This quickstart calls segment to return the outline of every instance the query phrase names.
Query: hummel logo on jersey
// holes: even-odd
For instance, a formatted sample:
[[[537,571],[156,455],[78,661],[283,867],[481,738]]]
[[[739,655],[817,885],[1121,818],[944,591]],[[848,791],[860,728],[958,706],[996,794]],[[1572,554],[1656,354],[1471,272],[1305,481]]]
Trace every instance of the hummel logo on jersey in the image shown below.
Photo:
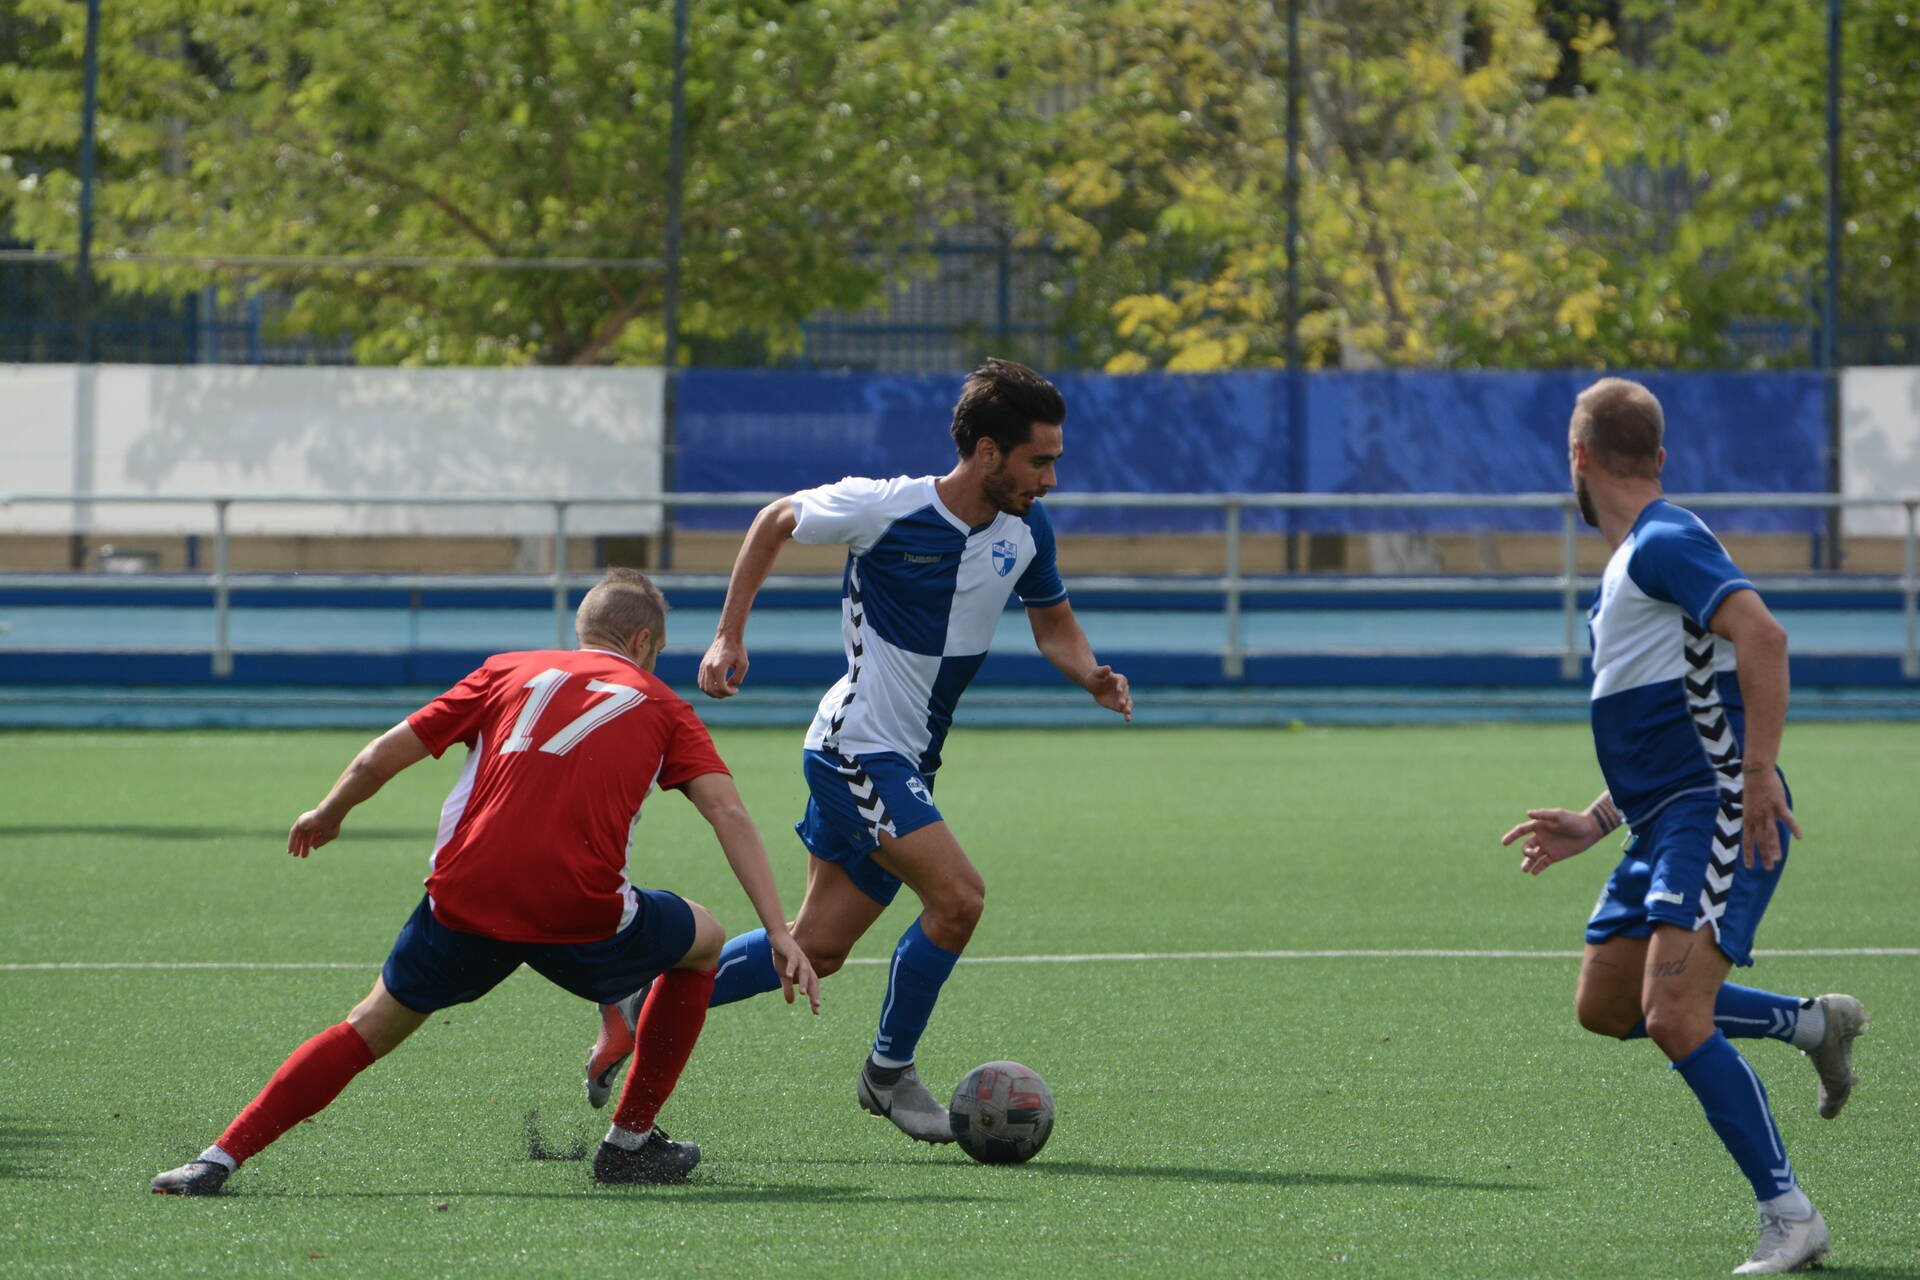
[[[933,803],[930,791],[925,782],[919,776],[909,776],[906,782],[907,789],[923,803],[931,806]]]
[[[1659,892],[1650,892],[1647,896],[1649,901],[1654,901],[1677,905],[1683,903],[1684,899],[1683,895],[1675,893]]]
[[[996,542],[992,548],[993,565],[998,575],[1004,577],[1011,571],[1017,559],[1019,547],[1012,541],[1005,538]]]

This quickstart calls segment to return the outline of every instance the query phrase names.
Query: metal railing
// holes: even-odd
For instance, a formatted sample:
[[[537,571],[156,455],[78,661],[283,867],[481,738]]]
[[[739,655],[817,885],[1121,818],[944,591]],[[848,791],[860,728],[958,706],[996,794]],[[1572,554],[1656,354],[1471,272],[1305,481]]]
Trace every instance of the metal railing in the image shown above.
[[[735,492],[563,497],[498,495],[108,494],[0,493],[0,513],[13,506],[167,505],[212,507],[215,563],[211,574],[0,573],[0,587],[105,586],[130,591],[210,587],[214,605],[213,674],[227,677],[234,668],[229,626],[235,586],[311,590],[370,585],[417,590],[546,586],[550,589],[557,648],[571,645],[569,591],[590,586],[599,575],[568,569],[569,513],[577,508],[758,508],[784,494]],[[1248,658],[1266,655],[1244,643],[1244,603],[1248,593],[1355,593],[1385,590],[1430,594],[1558,592],[1563,625],[1559,659],[1562,678],[1578,678],[1584,657],[1580,592],[1597,586],[1598,578],[1578,573],[1579,513],[1572,494],[1098,494],[1051,494],[1049,507],[1219,511],[1224,519],[1224,572],[1219,575],[1072,575],[1075,588],[1159,595],[1220,594],[1224,603],[1223,676],[1240,680]],[[230,509],[237,505],[457,507],[461,506],[544,507],[552,513],[553,568],[545,574],[237,574],[231,571]],[[1361,580],[1307,574],[1250,576],[1243,571],[1244,513],[1251,510],[1462,510],[1558,510],[1561,515],[1561,572],[1549,575],[1367,575]],[[1863,586],[1899,589],[1906,623],[1901,673],[1920,680],[1920,495],[1890,498],[1779,494],[1674,495],[1676,503],[1700,509],[1894,509],[1904,511],[1904,565],[1901,575],[1834,574],[1757,577],[1757,587],[1808,592],[1859,590]],[[774,575],[761,589],[772,592],[818,590],[838,580],[818,575]],[[664,588],[724,589],[726,574],[655,574]]]

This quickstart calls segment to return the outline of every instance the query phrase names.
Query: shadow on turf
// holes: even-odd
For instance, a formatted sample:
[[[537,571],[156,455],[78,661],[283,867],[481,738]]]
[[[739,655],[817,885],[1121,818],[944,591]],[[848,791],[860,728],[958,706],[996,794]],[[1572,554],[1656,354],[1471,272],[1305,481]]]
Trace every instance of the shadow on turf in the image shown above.
[[[29,1180],[48,1176],[46,1169],[49,1162],[47,1153],[58,1144],[57,1132],[53,1126],[37,1122],[0,1118],[0,1180]]]
[[[703,1185],[697,1182],[677,1187],[629,1187],[601,1188],[584,1179],[579,1189],[570,1191],[529,1191],[483,1190],[435,1191],[418,1190],[358,1191],[271,1190],[250,1192],[242,1188],[227,1195],[261,1199],[313,1199],[506,1200],[555,1200],[576,1201],[589,1194],[671,1197],[677,1203],[738,1204],[742,1203],[903,1204],[947,1205],[957,1203],[994,1203],[1007,1198],[943,1193],[902,1194],[882,1188],[811,1184],[767,1184]]]
[[[1127,1178],[1234,1185],[1286,1186],[1367,1186],[1474,1191],[1533,1191],[1543,1189],[1534,1184],[1474,1181],[1430,1174],[1396,1171],[1341,1173],[1294,1171],[1268,1171],[1177,1166],[1131,1166],[1041,1158],[1023,1168],[1037,1176],[1070,1177]],[[812,1158],[777,1162],[782,1164],[873,1166],[876,1160]],[[884,1163],[908,1163],[899,1159]]]
[[[93,836],[148,841],[191,840],[203,841],[233,838],[284,841],[287,835],[287,827],[241,826],[187,826],[67,823],[14,824],[0,824],[0,837],[65,836]],[[357,826],[351,827],[351,835],[361,839],[430,839],[433,833],[430,828]]]
[[[1528,1191],[1541,1189],[1533,1184],[1476,1181],[1431,1174],[1399,1171],[1347,1172],[1265,1171],[1175,1166],[1124,1166],[1081,1161],[1038,1161],[1031,1168],[1042,1176],[1096,1176],[1103,1179],[1130,1178],[1243,1185],[1286,1186],[1367,1186],[1474,1191]]]

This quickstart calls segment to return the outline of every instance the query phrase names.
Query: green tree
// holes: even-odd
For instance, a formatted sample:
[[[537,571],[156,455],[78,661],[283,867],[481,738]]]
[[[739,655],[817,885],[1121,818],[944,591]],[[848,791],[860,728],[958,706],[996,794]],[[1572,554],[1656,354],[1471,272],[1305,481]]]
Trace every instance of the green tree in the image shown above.
[[[115,252],[644,257],[664,251],[672,5],[586,0],[423,0],[398,7],[376,0],[148,0],[107,7],[103,37],[97,244],[103,274],[119,287],[174,292],[205,284],[203,268],[113,262]],[[865,305],[881,283],[872,256],[912,251],[938,221],[992,203],[998,179],[981,157],[1013,152],[1032,115],[977,86],[1057,38],[1011,0],[966,6],[869,0],[695,4],[689,67],[684,330],[690,340],[749,337],[770,351],[792,346],[799,322],[818,308]],[[251,283],[293,289],[293,326],[357,334],[359,357],[373,362],[584,363],[658,360],[663,277],[656,271],[367,270],[258,270]],[[20,234],[45,247],[74,246],[78,182],[68,156],[77,140],[82,6],[63,0],[19,0],[18,15],[54,34],[59,53],[0,66],[0,194]]]
[[[1811,325],[1825,273],[1826,5],[1743,0],[1675,5],[1640,0],[1627,6],[1626,19],[1650,30],[1651,55],[1643,60],[1614,59],[1598,77],[1599,94],[1616,101],[1623,125],[1639,141],[1648,167],[1677,174],[1686,187],[1686,206],[1675,219],[1670,243],[1647,257],[1648,270],[1670,279],[1691,315],[1677,359],[1706,362],[1738,355],[1725,336],[1735,322],[1772,319]],[[1920,315],[1920,11],[1900,0],[1846,0],[1841,75],[1843,231],[1841,321],[1902,319],[1911,326]]]
[[[1543,87],[1561,61],[1530,3],[1515,0],[1340,3],[1312,0],[1303,5],[1305,148],[1301,166],[1303,337],[1311,364],[1584,363],[1604,359],[1603,316],[1614,302],[1605,259],[1568,226],[1574,212],[1607,194],[1606,167],[1617,151],[1584,98],[1548,96]],[[1082,305],[1109,307],[1108,367],[1198,369],[1279,363],[1284,351],[1285,5],[1203,0],[1177,9],[1144,1],[1113,6],[1088,93],[1067,116],[1046,199],[1027,211],[1036,229],[1099,265]]]

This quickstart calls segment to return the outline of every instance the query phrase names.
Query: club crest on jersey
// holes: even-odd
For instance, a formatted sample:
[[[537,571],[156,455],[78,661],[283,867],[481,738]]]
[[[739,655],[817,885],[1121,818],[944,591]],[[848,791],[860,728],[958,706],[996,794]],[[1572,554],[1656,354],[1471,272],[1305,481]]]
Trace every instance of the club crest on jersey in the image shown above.
[[[930,790],[925,782],[919,776],[909,776],[906,782],[907,789],[920,801],[930,807],[933,803]]]
[[[993,565],[998,575],[1004,577],[1012,570],[1018,558],[1018,546],[1011,540],[1003,539],[995,542],[992,548]]]

